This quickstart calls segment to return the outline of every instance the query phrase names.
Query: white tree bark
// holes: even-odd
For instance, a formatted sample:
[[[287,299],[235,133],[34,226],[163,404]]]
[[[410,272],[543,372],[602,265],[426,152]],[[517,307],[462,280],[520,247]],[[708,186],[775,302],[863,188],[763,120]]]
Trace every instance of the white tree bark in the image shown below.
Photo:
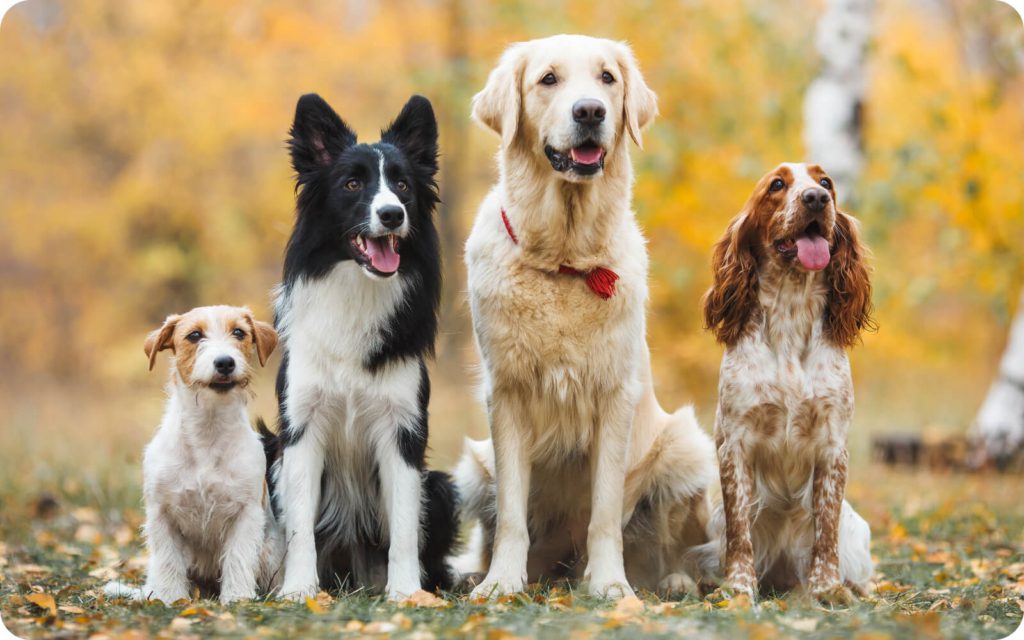
[[[1011,327],[1008,343],[1001,360],[998,374],[987,395],[971,428],[971,436],[986,459],[998,461],[1008,458],[1024,447],[1024,293],[1022,293],[1014,321]]]
[[[804,101],[804,138],[810,161],[821,164],[834,180],[840,198],[849,199],[863,164],[862,121],[862,107],[865,90],[865,65],[867,48],[873,32],[872,17],[874,0],[829,0],[817,26],[816,47],[822,59],[822,68],[818,76],[808,87]]]

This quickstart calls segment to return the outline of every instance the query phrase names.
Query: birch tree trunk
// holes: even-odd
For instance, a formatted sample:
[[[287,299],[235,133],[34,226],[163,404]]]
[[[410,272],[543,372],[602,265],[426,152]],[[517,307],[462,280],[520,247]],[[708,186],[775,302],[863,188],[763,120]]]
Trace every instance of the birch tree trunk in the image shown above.
[[[991,460],[1001,467],[1024,447],[1024,292],[1022,292],[1015,318],[1011,327],[1007,346],[1001,359],[997,376],[992,384],[971,428],[972,441],[978,446],[975,452],[979,457],[975,462],[979,465]]]
[[[873,30],[872,24],[873,0],[829,0],[816,29],[816,47],[821,57],[822,67],[818,76],[807,89],[804,102],[804,139],[809,161],[821,164],[833,179],[839,196],[847,200],[855,200],[854,186],[863,166],[862,112],[865,89],[865,65],[867,49]]]

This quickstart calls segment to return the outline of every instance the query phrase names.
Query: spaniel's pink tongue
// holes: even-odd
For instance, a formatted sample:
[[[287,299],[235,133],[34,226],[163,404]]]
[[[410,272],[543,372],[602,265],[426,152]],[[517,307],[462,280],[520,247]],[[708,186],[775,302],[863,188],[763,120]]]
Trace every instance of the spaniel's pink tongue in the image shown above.
[[[798,258],[803,267],[809,270],[817,271],[825,268],[828,264],[830,260],[830,248],[827,240],[816,233],[812,232],[796,238],[797,253]]]
[[[398,269],[400,261],[400,255],[393,248],[387,236],[375,238],[366,238],[366,253],[370,258],[372,266],[378,271],[382,273],[393,273]]]
[[[581,147],[571,149],[570,153],[572,158],[577,164],[590,165],[598,163],[604,155],[604,150],[599,147]]]

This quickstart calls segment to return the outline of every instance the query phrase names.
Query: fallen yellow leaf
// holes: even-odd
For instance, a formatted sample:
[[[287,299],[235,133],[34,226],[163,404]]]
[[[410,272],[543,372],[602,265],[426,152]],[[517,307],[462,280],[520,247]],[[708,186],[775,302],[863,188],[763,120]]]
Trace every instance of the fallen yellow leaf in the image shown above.
[[[40,608],[48,611],[50,615],[55,616],[57,615],[57,608],[56,603],[52,595],[44,593],[33,593],[26,596],[26,600]]]
[[[317,614],[323,614],[325,610],[318,600],[307,596],[305,600],[306,605],[310,612]]]
[[[181,617],[189,617],[198,616],[207,617],[213,615],[211,611],[203,607],[191,606],[181,611],[178,615]]]
[[[449,602],[428,591],[420,589],[414,593],[402,602],[402,606],[422,608],[446,608],[452,606]]]
[[[644,602],[635,596],[628,596],[619,600],[615,608],[616,612],[627,616],[631,616],[639,614],[643,612],[645,608]]]

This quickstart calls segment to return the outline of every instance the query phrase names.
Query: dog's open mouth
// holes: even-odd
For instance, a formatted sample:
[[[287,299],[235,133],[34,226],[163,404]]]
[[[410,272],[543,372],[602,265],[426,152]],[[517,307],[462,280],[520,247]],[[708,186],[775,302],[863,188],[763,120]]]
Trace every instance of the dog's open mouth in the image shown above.
[[[796,257],[804,268],[813,271],[819,271],[828,266],[830,259],[830,249],[828,241],[823,235],[820,224],[815,220],[805,228],[802,234],[794,238],[783,239],[775,242],[775,247],[778,252],[788,258]]]
[[[558,151],[549,145],[545,145],[545,153],[554,170],[562,172],[571,170],[580,175],[592,175],[603,169],[606,152],[604,148],[592,141],[588,141],[571,148],[567,151]]]
[[[356,262],[368,271],[376,275],[388,277],[394,274],[398,269],[400,264],[399,245],[399,239],[397,235],[389,234],[373,237],[356,234],[350,237]]]

